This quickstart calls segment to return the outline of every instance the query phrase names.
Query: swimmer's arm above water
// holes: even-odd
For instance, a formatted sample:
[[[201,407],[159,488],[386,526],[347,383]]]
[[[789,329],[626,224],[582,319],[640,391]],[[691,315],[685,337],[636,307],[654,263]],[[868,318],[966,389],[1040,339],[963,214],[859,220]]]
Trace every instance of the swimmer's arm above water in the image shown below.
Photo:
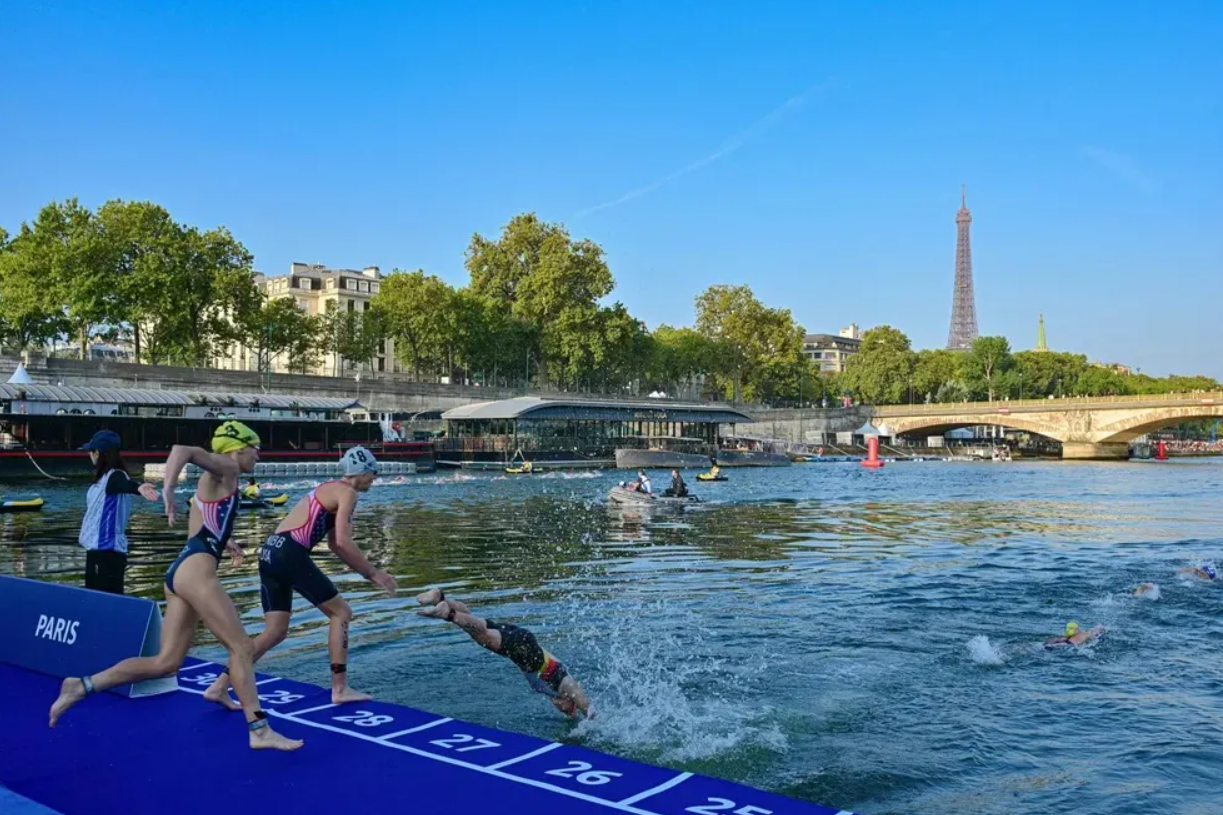
[[[340,491],[336,516],[335,528],[328,533],[328,544],[330,549],[347,565],[363,577],[391,593],[397,589],[394,578],[386,572],[373,566],[352,540],[351,531],[351,518],[357,499],[356,491],[350,489],[345,489]]]

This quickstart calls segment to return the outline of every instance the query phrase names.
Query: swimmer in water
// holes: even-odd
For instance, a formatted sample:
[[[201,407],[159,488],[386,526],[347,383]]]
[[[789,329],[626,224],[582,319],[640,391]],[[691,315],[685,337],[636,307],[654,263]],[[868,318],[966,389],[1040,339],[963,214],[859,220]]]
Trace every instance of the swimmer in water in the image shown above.
[[[163,498],[168,523],[173,526],[177,517],[174,492],[180,474],[189,462],[202,470],[190,503],[187,544],[165,574],[164,591],[167,603],[160,636],[160,651],[155,657],[130,657],[101,672],[63,681],[60,693],[50,710],[49,723],[53,728],[69,708],[95,692],[158,677],[174,676],[190,648],[198,623],[202,621],[228,651],[229,664],[233,669],[233,683],[241,704],[229,703],[244,712],[248,728],[248,742],[251,749],[297,750],[304,742],[276,733],[260,705],[253,668],[251,641],[232,601],[216,574],[224,553],[229,551],[236,565],[242,563],[242,549],[231,537],[239,503],[239,480],[242,473],[252,473],[259,458],[260,438],[253,430],[240,422],[228,421],[218,426],[211,441],[211,450],[174,444],[165,464]]]
[[[344,475],[341,479],[325,482],[305,495],[262,545],[259,562],[262,606],[265,618],[265,630],[252,641],[252,661],[256,662],[287,637],[295,591],[329,618],[329,650],[333,704],[367,701],[370,697],[349,687],[347,677],[349,623],[353,617],[352,609],[330,580],[309,556],[312,549],[325,538],[329,547],[346,565],[391,595],[396,591],[396,582],[390,574],[370,563],[354,542],[352,517],[361,493],[367,492],[377,475],[377,463],[373,454],[358,445],[348,450],[341,460]],[[228,665],[203,695],[205,699],[233,709],[228,691],[231,682]]]
[[[417,596],[418,603],[433,607],[416,612],[421,616],[446,620],[460,627],[479,644],[492,652],[509,658],[522,672],[534,691],[549,696],[549,701],[565,715],[576,718],[579,710],[587,718],[594,718],[594,708],[578,682],[568,672],[564,665],[540,646],[534,634],[527,630],[508,623],[489,620],[473,615],[465,604],[445,596],[441,589],[433,588]]]
[[[1180,575],[1190,577],[1196,577],[1200,579],[1212,581],[1218,579],[1217,571],[1211,566],[1206,563],[1199,567],[1190,567],[1178,568],[1177,573]]]
[[[1046,647],[1067,646],[1080,646],[1096,639],[1106,630],[1104,626],[1098,625],[1088,631],[1081,631],[1077,622],[1071,621],[1066,624],[1064,635],[1048,639],[1044,643]]]
[[[1151,596],[1157,599],[1159,591],[1158,585],[1152,582],[1146,582],[1141,584],[1133,590],[1133,596],[1140,597]]]

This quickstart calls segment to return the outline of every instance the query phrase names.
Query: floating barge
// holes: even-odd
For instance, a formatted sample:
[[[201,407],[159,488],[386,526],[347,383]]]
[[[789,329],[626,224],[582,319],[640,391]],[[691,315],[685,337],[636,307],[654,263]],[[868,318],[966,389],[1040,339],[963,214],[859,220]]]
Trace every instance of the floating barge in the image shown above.
[[[251,426],[261,436],[261,459],[264,465],[336,462],[347,448],[359,444],[370,448],[381,461],[411,463],[415,472],[434,470],[432,443],[392,440],[378,421],[354,421],[348,411],[360,404],[352,399],[265,394],[233,394],[146,389],[126,389],[0,384],[0,478],[45,475],[92,475],[89,454],[78,449],[98,430],[111,429],[123,438],[123,457],[134,473],[145,465],[164,463],[173,444],[187,444],[207,447],[217,423],[233,418]]]

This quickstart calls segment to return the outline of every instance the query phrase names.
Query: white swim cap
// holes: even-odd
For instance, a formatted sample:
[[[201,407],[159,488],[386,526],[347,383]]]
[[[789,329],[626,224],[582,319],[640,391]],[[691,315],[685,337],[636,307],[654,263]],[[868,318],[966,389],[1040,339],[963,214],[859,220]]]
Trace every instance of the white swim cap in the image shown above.
[[[364,447],[357,446],[348,450],[341,459],[344,476],[358,476],[367,472],[377,473],[377,462],[374,456]]]

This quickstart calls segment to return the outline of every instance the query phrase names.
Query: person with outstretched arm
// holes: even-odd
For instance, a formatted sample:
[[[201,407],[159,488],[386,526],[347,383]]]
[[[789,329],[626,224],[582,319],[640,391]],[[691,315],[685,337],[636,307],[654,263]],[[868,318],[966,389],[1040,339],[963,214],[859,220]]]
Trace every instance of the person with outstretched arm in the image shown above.
[[[100,430],[80,449],[88,451],[95,470],[93,482],[86,493],[86,509],[78,537],[79,545],[86,550],[85,588],[117,594],[124,594],[124,580],[128,557],[127,525],[132,512],[134,495],[139,495],[149,501],[157,501],[159,496],[152,484],[137,482],[130,477],[122,458],[120,436],[112,430]]]
[[[251,640],[246,634],[234,604],[221,585],[217,571],[223,553],[228,549],[235,563],[241,563],[242,549],[230,538],[239,505],[239,480],[242,473],[252,472],[258,460],[260,437],[244,424],[230,420],[217,428],[211,442],[211,450],[175,444],[166,462],[163,501],[170,526],[176,522],[175,491],[179,474],[190,463],[202,470],[190,503],[187,544],[167,571],[164,582],[166,609],[161,631],[160,650],[156,657],[131,657],[97,674],[63,680],[59,696],[50,708],[49,723],[52,728],[69,709],[90,694],[118,686],[176,674],[188,652],[196,627],[201,620],[229,652],[229,664],[240,703],[247,722],[249,746],[253,749],[296,750],[304,743],[284,736],[272,729],[266,713],[260,708],[253,668]]]
[[[333,552],[349,567],[393,595],[397,583],[390,574],[373,566],[354,542],[352,517],[361,493],[367,492],[377,475],[377,463],[372,453],[362,447],[353,447],[342,457],[343,478],[319,485],[303,497],[262,546],[259,563],[262,602],[266,628],[253,640],[253,660],[257,661],[287,637],[295,590],[330,619],[328,643],[333,704],[364,701],[371,697],[349,688],[347,670],[349,625],[353,617],[352,609],[330,580],[313,561],[309,552],[325,537]],[[204,698],[228,707],[233,705],[228,693],[230,678],[226,668],[204,693]]]

